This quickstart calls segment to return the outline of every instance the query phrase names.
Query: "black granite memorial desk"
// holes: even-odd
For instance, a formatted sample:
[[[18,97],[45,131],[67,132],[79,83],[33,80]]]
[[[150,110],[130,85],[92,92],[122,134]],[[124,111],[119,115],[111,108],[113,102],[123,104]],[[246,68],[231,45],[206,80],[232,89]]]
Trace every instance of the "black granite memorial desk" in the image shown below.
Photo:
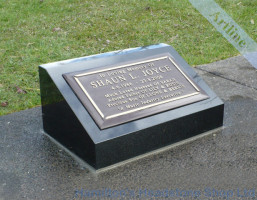
[[[224,104],[219,98],[171,46],[163,44],[148,46],[106,53],[47,64],[39,66],[40,83],[43,118],[43,124],[45,132],[96,169],[102,168],[134,157],[180,141],[204,132],[214,129],[223,125],[223,116]]]

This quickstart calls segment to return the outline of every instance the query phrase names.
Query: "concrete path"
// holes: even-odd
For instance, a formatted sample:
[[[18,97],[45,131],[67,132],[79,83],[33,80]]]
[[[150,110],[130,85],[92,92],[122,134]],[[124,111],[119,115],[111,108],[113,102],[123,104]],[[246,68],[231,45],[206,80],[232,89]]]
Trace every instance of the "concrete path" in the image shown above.
[[[115,168],[96,173],[89,171],[83,163],[79,162],[52,141],[43,133],[40,107],[0,117],[0,200],[12,200],[29,199],[33,200],[60,199],[108,199],[108,195],[114,199],[141,199],[150,199],[153,194],[158,199],[193,199],[197,196],[201,199],[218,199],[218,197],[231,197],[228,199],[257,199],[257,72],[243,57],[239,56],[211,64],[196,67],[196,70],[225,103],[225,113],[224,128],[210,133],[201,135],[198,139],[191,140],[181,145],[176,145],[165,150],[119,166]]]

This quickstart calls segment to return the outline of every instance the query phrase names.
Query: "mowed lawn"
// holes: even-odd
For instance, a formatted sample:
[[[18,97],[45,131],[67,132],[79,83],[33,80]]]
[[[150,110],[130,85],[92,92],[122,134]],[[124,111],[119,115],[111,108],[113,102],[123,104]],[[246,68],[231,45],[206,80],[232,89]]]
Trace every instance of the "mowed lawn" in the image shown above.
[[[237,50],[225,40],[205,18],[186,0],[108,0],[102,1],[96,0],[0,0],[0,116],[40,105],[40,96],[38,70],[38,65],[50,62],[116,50],[153,44],[160,43],[166,43],[172,45],[190,65],[195,65],[208,63],[238,55]],[[257,0],[217,0],[221,7],[256,41],[257,7]]]

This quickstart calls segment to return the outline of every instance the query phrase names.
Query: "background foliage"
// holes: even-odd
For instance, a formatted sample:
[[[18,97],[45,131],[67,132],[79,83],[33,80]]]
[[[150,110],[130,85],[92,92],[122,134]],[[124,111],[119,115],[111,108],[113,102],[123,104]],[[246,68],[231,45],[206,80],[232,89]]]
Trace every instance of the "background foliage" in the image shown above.
[[[172,45],[190,65],[204,64],[234,56],[238,53],[215,29],[187,0],[106,0],[102,1],[96,0],[0,0],[0,115],[40,105],[40,96],[38,70],[38,65],[50,62],[116,50],[159,43],[166,43]],[[256,0],[217,0],[221,7],[256,41]]]

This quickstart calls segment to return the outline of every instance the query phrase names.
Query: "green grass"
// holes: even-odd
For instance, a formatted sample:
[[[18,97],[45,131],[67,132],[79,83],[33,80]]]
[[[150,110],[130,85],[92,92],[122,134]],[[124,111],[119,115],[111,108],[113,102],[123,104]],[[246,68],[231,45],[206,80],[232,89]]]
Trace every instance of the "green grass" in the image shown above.
[[[116,50],[153,44],[163,42],[172,45],[190,65],[195,65],[207,63],[237,55],[237,50],[229,44],[199,12],[193,8],[189,1],[185,0],[108,0],[101,1],[97,0],[86,1],[82,0],[0,0],[0,113],[2,115],[40,105],[40,96],[38,72],[38,65],[45,63]],[[256,41],[256,1],[250,0],[231,0],[217,0],[221,7]],[[26,91],[26,94],[18,93],[16,85]],[[2,102],[9,102],[7,107],[1,106]],[[255,20],[255,25],[250,23],[251,18]]]

